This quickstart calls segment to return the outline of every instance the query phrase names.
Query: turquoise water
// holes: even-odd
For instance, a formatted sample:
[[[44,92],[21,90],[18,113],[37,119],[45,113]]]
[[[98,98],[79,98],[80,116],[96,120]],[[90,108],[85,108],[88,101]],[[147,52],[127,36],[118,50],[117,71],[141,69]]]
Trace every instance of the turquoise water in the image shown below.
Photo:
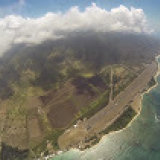
[[[148,93],[144,94],[142,104],[142,109],[140,114],[131,124],[131,125],[122,131],[113,133],[103,137],[103,138],[100,142],[100,143],[93,147],[84,151],[73,150],[73,149],[69,151],[59,155],[54,158],[51,159],[54,160],[160,160],[160,74],[157,78],[158,84],[159,85],[154,88]],[[158,59],[159,63],[160,63],[160,58]]]

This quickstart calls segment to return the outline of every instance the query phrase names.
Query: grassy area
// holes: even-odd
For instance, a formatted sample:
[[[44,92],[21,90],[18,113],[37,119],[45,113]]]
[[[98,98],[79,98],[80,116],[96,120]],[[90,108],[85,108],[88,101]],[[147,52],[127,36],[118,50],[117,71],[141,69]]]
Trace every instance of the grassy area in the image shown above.
[[[131,121],[136,114],[136,113],[132,108],[130,105],[127,110],[116,120],[113,124],[103,131],[102,130],[101,134],[106,134],[112,131],[116,131],[126,127],[129,122]]]
[[[93,136],[88,138],[88,139],[85,140],[85,143],[89,143],[90,141],[90,145],[87,144],[85,147],[86,148],[88,148],[98,143],[100,139],[101,135],[102,136],[105,134],[107,134],[112,131],[115,131],[125,128],[127,125],[133,118],[136,114],[136,112],[130,107],[132,106],[128,106],[128,107],[124,113],[111,125],[107,128],[101,132],[100,133],[100,137],[97,137],[96,135]]]
[[[86,81],[87,87],[89,87],[97,96],[96,100],[93,101],[88,103],[89,104],[84,103],[86,106],[81,109],[77,115],[73,122],[75,122],[79,119],[89,118],[92,116],[108,104],[109,102],[110,88],[109,90],[110,78],[110,69],[106,70],[100,74],[100,79],[97,74],[97,76],[93,77],[93,73],[89,72],[85,72],[85,74],[82,74]],[[26,118],[30,112],[28,112],[26,104],[27,97],[38,96],[40,96],[44,94],[44,92],[42,88],[38,86],[34,86],[29,83],[28,79],[33,79],[34,75],[28,71],[26,76],[22,77],[22,83],[16,83],[12,84],[12,88],[14,92],[13,96],[11,96],[9,100],[9,104],[12,108],[9,112],[9,118],[12,119],[19,117]],[[63,129],[56,129],[51,128],[48,122],[47,116],[42,114],[40,115],[39,116],[39,120],[43,130],[44,136],[43,140],[37,141],[34,142],[37,143],[33,145],[31,144],[29,148],[31,152],[30,153],[32,158],[36,155],[40,155],[42,152],[47,155],[49,151],[47,147],[47,143],[51,144],[52,147],[55,151],[59,149],[58,142],[57,144],[59,136],[63,134],[64,130],[68,127],[70,127],[71,123]],[[128,115],[124,115],[124,120],[120,120],[120,124],[116,123],[109,127],[106,131],[106,133],[115,129],[115,130],[121,128],[120,125],[121,124],[123,128],[123,126],[129,118],[131,116],[129,111],[128,110]],[[101,85],[101,77],[102,79],[102,83],[104,80],[104,84],[108,85],[108,88],[104,92],[103,87],[99,86],[99,80]],[[62,98],[61,103],[62,101],[66,101],[71,98],[72,98],[72,94],[68,94],[68,95]],[[91,141],[91,145],[95,144],[100,140],[95,137],[94,137],[92,143]],[[121,73],[122,72],[122,68],[121,68],[116,72]],[[96,86],[94,83],[92,82],[96,82]],[[123,89],[124,85],[123,87],[119,89]]]
[[[59,149],[58,142],[58,138],[64,131],[64,129],[54,129],[56,130],[51,130],[43,140],[42,142],[32,149],[33,153],[36,155],[40,155],[42,151],[46,156],[48,154],[47,143],[47,142],[51,143],[52,146],[54,151],[57,151]]]
[[[89,78],[94,76],[94,73],[90,72],[85,72],[80,74],[82,77]]]
[[[133,80],[137,77],[135,73],[130,73],[124,78],[123,78],[118,82],[114,83],[113,88],[113,98],[114,98],[128,86]]]
[[[7,107],[11,109],[8,109],[8,117],[12,119],[20,117],[26,117],[28,113],[27,109],[28,107],[26,105],[26,101],[28,97],[37,96],[43,95],[43,92],[41,88],[35,87],[30,86],[30,84],[26,82],[23,81],[23,83],[19,84],[18,83],[12,84],[12,86],[14,93],[6,102],[7,102]]]
[[[19,150],[18,148],[14,148],[5,144],[6,143],[2,143],[1,148],[0,159],[5,160],[20,160],[24,159],[22,160],[27,160],[28,158],[28,152],[30,151],[26,150]]]
[[[108,104],[109,100],[109,98],[110,90],[105,91],[102,95],[101,95],[93,102],[88,106],[81,109],[81,111],[77,114],[76,119],[78,119],[89,118],[104,107]]]
[[[142,71],[144,69],[143,66],[140,65],[135,67],[136,66],[128,66],[124,64],[122,65],[113,65],[112,69],[113,73],[113,98],[114,98],[129,85]]]
[[[107,105],[109,100],[109,95],[110,91],[109,90],[107,91],[102,94],[93,102],[88,106],[82,109],[79,113],[74,120],[74,122],[78,120],[77,119],[82,119],[87,117],[88,118],[95,114],[98,111]],[[41,144],[40,144],[36,147],[34,149],[34,153],[35,151],[36,155],[42,152],[43,150],[46,155],[48,153],[47,146],[47,139],[52,145],[54,150],[58,150],[59,148],[57,141],[58,141],[58,137],[62,134],[63,134],[63,133],[65,129],[53,129],[55,130],[51,130],[47,135]],[[68,125],[70,126],[66,126],[69,127],[73,124]]]
[[[153,76],[149,82],[148,81],[148,86],[151,87],[155,85],[156,83],[155,79],[154,78]]]

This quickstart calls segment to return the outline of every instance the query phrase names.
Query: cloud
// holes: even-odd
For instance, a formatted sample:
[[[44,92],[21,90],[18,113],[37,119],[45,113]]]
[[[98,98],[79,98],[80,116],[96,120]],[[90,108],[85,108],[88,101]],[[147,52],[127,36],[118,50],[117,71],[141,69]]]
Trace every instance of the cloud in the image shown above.
[[[136,32],[141,33],[143,32],[148,33],[152,32],[148,27],[146,18],[144,13],[142,9],[128,8],[122,5],[117,8],[114,8],[108,11],[97,6],[94,2],[92,5],[87,7],[84,11],[80,11],[78,7],[74,7],[70,8],[67,12],[63,13],[59,12],[60,13],[48,13],[42,17],[38,18],[24,18],[21,16],[14,15],[10,15],[0,19],[0,49],[1,47],[0,55],[13,45],[19,43],[31,43],[36,44],[40,43],[45,40],[50,39],[56,39],[64,36],[63,32],[64,33],[72,32],[77,31],[88,31],[88,30],[105,32],[112,31],[119,31]],[[22,0],[20,0],[19,3],[26,3]]]
[[[21,6],[25,5],[25,0],[19,0],[19,3],[17,3]]]

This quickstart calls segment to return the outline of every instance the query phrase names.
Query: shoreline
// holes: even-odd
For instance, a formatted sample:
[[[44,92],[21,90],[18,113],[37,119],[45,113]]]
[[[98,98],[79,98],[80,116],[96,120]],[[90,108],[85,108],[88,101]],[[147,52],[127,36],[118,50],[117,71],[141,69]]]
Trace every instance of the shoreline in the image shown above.
[[[138,112],[136,112],[136,114],[133,118],[126,126],[127,127],[125,127],[121,129],[116,131],[112,131],[107,134],[105,134],[100,138],[99,142],[95,144],[88,148],[84,149],[75,148],[71,148],[68,150],[67,151],[69,151],[73,150],[81,152],[83,152],[90,149],[94,147],[95,148],[96,146],[110,135],[113,134],[118,133],[128,128],[128,126],[129,128],[135,119],[136,121],[136,118],[140,115],[142,108],[142,103],[144,95],[144,94],[148,93],[154,88],[158,85],[157,78],[157,77],[160,73],[159,69],[160,67],[159,62],[158,64],[158,59],[160,56],[160,55],[159,55],[155,57],[155,61],[156,61],[158,67],[157,68],[156,74],[154,75],[155,83],[156,81],[155,85],[152,85],[154,86],[144,88],[145,90],[138,95],[137,96],[137,97],[141,96],[140,97],[138,100],[138,107],[139,105],[138,109],[139,108]],[[45,157],[44,158],[43,156],[44,160],[50,160],[54,158],[60,154],[67,152],[65,151],[62,151],[60,150],[58,151],[54,154],[49,155]],[[38,160],[40,160],[39,158]]]
[[[148,93],[154,88],[159,85],[158,84],[156,77],[157,79],[157,77],[160,73],[159,68],[160,70],[160,66],[158,62],[158,57],[159,59],[160,55],[159,55],[155,57],[155,59],[157,63],[158,66],[156,74],[155,73],[154,78],[156,82],[156,84],[151,87],[150,86],[147,90],[140,94],[140,99],[138,103],[139,103],[139,108],[140,108],[136,115],[134,116],[132,120],[128,123],[126,127],[121,129],[117,131],[112,131],[109,133],[105,135],[101,138],[99,142],[103,140],[103,138],[105,138],[110,135],[116,133],[118,133],[126,129],[130,126],[131,126],[132,123],[135,119],[136,121],[136,118],[140,115],[142,108],[142,103],[144,95],[144,94]],[[93,147],[99,144],[94,144],[96,145],[92,146]]]
[[[160,55],[159,55],[155,57],[155,59],[157,63],[158,66],[156,74],[155,73],[154,78],[156,82],[156,84],[151,87],[150,86],[147,90],[140,94],[139,106],[141,107],[139,107],[140,109],[130,122],[127,124],[127,126],[117,131],[112,131],[109,133],[103,136],[102,137],[98,143],[92,146],[92,147],[96,147],[102,140],[103,142],[103,139],[112,134],[121,132],[122,131],[128,128],[128,126],[129,128],[135,119],[136,121],[136,118],[140,115],[142,108],[142,103],[144,94],[148,93],[154,88],[158,85],[157,78],[156,80],[157,77],[160,73],[159,69],[160,67],[159,62],[158,64],[158,59],[160,56]],[[75,149],[74,147],[73,149]]]

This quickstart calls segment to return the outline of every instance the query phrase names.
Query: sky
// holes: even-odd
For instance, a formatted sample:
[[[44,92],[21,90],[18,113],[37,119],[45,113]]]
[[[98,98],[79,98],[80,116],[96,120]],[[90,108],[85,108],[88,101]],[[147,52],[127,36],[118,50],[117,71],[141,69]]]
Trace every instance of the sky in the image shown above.
[[[11,14],[19,14],[28,17],[38,17],[43,15],[47,13],[48,12],[56,12],[60,11],[64,12],[68,10],[70,7],[75,6],[79,6],[80,9],[83,10],[92,3],[96,3],[97,5],[98,6],[102,8],[109,9],[117,7],[121,5],[128,7],[142,8],[150,21],[155,24],[159,25],[160,28],[160,23],[157,21],[160,21],[160,1],[158,0],[0,0],[0,17],[3,17],[4,15]],[[16,4],[19,5],[19,9],[17,9]]]
[[[49,39],[53,39],[62,38],[66,32],[83,31],[87,31],[89,30],[105,32],[108,31],[122,31],[143,33],[159,35],[160,31],[160,0],[0,0],[0,49],[1,47],[0,54],[1,55],[8,49],[13,45],[19,43],[33,43],[35,44],[40,43],[44,40]]]

